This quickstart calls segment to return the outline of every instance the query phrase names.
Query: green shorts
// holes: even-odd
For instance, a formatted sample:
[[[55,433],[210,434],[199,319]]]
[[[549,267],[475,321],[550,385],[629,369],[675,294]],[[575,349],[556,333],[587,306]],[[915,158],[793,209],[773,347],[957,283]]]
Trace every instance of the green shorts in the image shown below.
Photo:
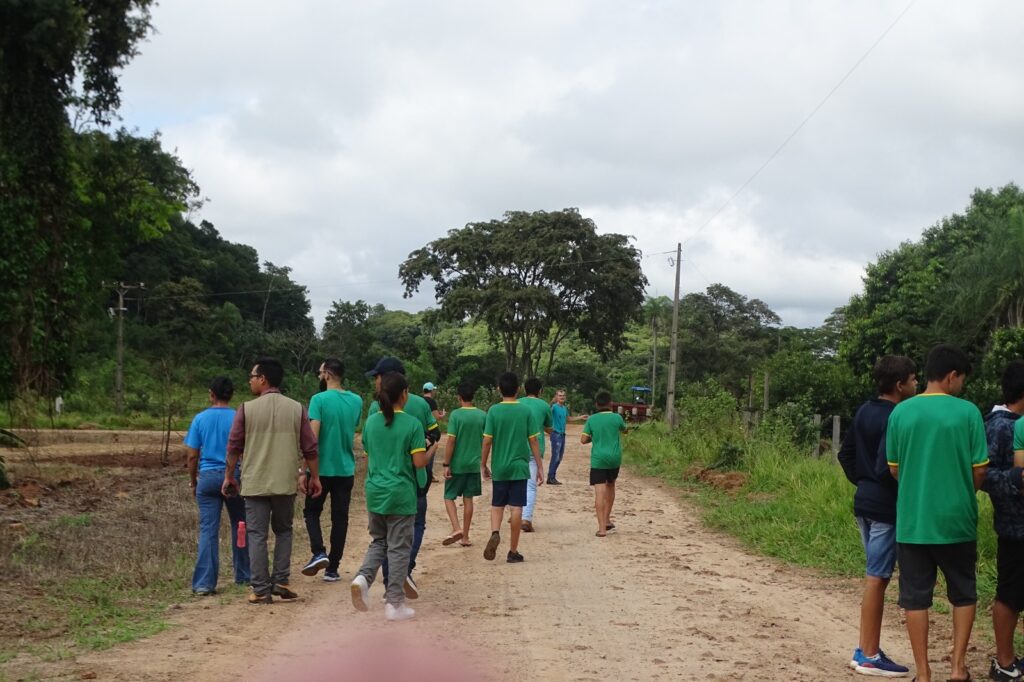
[[[482,494],[481,474],[477,471],[472,473],[452,473],[452,479],[445,479],[444,495],[444,499],[449,500],[454,500],[458,497],[476,497]]]

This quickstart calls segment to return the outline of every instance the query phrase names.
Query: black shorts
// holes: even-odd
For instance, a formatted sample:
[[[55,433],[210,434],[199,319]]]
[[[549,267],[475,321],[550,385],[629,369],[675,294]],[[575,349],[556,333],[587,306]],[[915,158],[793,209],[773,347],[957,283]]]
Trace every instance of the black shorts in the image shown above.
[[[618,478],[620,467],[608,469],[590,468],[590,484],[591,486],[599,484],[614,483]]]
[[[977,601],[976,580],[977,542],[966,542],[953,544],[917,544],[897,543],[897,550],[899,569],[899,606],[906,610],[923,610],[931,607],[937,575],[937,569],[941,569],[947,584],[947,597],[954,607],[974,605]]]
[[[527,499],[527,479],[520,480],[500,481],[492,481],[492,507],[503,507],[507,506],[518,507],[525,507]]]
[[[1016,612],[1024,611],[1024,541],[998,538],[997,551],[997,583],[995,599]]]

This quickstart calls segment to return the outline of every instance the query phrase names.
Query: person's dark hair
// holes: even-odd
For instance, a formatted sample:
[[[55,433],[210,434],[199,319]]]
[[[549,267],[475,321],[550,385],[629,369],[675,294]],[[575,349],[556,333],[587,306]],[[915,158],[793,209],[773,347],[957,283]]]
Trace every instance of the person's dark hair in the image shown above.
[[[457,395],[463,400],[470,403],[474,398],[477,387],[472,381],[464,380],[457,386]]]
[[[381,387],[376,397],[382,414],[384,415],[386,425],[390,426],[394,420],[395,412],[395,405],[400,399],[404,391],[408,389],[408,383],[404,375],[396,372],[391,372],[381,376]]]
[[[255,364],[257,374],[263,376],[267,381],[268,385],[275,388],[279,388],[283,380],[284,374],[284,369],[280,362],[273,358],[268,357],[264,357],[257,360]]]
[[[1017,359],[1010,362],[1005,368],[1001,379],[1002,393],[1004,404],[1012,404],[1017,402],[1024,398],[1024,360]]]
[[[972,370],[971,362],[965,353],[959,348],[950,344],[939,344],[930,351],[927,357],[925,365],[925,381],[939,381],[943,379],[951,372],[957,372],[963,375],[969,375]]]
[[[900,355],[884,355],[877,360],[872,371],[872,378],[875,383],[876,389],[879,394],[887,394],[895,390],[897,384],[908,380],[910,376],[916,373],[916,366],[910,358]]]
[[[524,384],[524,388],[528,396],[529,395],[538,396],[542,389],[543,385],[539,378],[535,377],[529,377]]]
[[[512,372],[505,372],[500,375],[497,382],[499,391],[503,397],[509,398],[517,396],[519,386],[519,381],[517,375]]]
[[[339,381],[344,379],[344,374],[345,370],[344,363],[339,359],[331,357],[332,358],[326,358],[322,363],[325,370],[329,373],[336,377]]]
[[[223,376],[216,376],[211,382],[209,389],[213,394],[216,400],[225,402],[230,401],[233,396],[234,390],[234,385],[230,378]]]
[[[608,391],[602,390],[597,393],[595,397],[595,402],[596,406],[603,409],[608,407],[611,403],[611,396]]]

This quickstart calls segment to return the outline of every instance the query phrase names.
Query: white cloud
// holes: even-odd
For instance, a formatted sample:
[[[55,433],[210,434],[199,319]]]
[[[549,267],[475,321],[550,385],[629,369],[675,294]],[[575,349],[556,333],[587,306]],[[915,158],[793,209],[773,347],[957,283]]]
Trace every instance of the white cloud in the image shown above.
[[[689,238],[684,261],[684,290],[703,289],[709,279],[770,303],[789,324],[815,324],[858,289],[864,263],[966,204],[971,190],[1017,180],[1024,151],[1024,89],[1018,86],[1024,4],[1011,0],[918,3],[769,167],[699,235],[695,231],[754,171],[848,70],[905,6],[890,1],[795,3],[582,2],[473,3],[463,0],[431,2],[216,2],[177,0],[155,7],[157,31],[122,78],[125,122],[148,132],[157,127],[194,172],[210,202],[202,212],[227,238],[253,244],[263,259],[294,267],[296,279],[309,286],[318,321],[335,298],[358,298],[417,309],[433,302],[427,294],[403,301],[396,268],[410,251],[464,223],[496,217],[505,211],[579,207],[603,229],[633,233],[646,253],[664,251]],[[643,261],[653,293],[671,294],[671,269],[662,256]]]

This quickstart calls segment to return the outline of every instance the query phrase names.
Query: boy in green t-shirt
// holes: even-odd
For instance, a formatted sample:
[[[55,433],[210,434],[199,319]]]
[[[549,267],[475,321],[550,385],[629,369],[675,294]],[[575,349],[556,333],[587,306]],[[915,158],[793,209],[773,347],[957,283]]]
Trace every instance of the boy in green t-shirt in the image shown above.
[[[581,444],[593,443],[591,454],[590,484],[595,489],[595,509],[597,520],[597,537],[605,537],[607,532],[615,527],[610,518],[615,498],[615,487],[621,465],[622,454],[620,436],[628,427],[620,414],[611,411],[611,395],[606,391],[600,391],[594,399],[598,412],[590,416],[585,423],[581,437]]]
[[[539,397],[542,387],[542,382],[537,377],[530,377],[523,383],[527,396],[519,398],[519,402],[530,408],[542,430],[538,440],[539,451],[542,465],[545,452],[545,435],[551,433],[553,423],[551,410],[548,403]],[[533,519],[536,502],[537,492],[536,480],[538,471],[543,475],[543,469],[534,470],[534,464],[531,459],[530,465],[531,469],[527,487],[527,501],[523,511],[522,532],[534,532]]]
[[[356,428],[361,417],[362,399],[357,395],[343,388],[344,364],[336,358],[327,358],[318,370],[325,389],[312,397],[309,406],[309,417],[312,430],[318,441],[320,472],[323,493],[315,498],[306,494],[303,514],[310,541],[312,557],[300,572],[312,577],[325,568],[323,580],[327,582],[339,581],[338,567],[343,556],[347,535],[349,511],[355,471],[353,444]],[[326,549],[320,523],[321,516],[328,494],[331,499],[330,553]],[[305,487],[305,473],[300,475],[299,488]]]
[[[959,348],[943,344],[932,349],[925,364],[926,392],[897,404],[889,417],[885,445],[890,472],[898,482],[896,530],[899,576],[899,605],[905,609],[908,632],[915,660],[917,680],[927,682],[932,679],[928,658],[928,610],[931,606],[937,569],[941,570],[947,582],[947,595],[953,606],[953,644],[951,658],[952,680],[969,680],[965,657],[976,608],[977,519],[978,515],[976,492],[985,480],[988,459],[988,450],[982,416],[974,404],[958,398],[972,364]]]
[[[379,412],[367,418],[362,437],[368,463],[365,487],[369,531],[372,538],[361,567],[351,584],[351,598],[356,609],[365,612],[369,609],[368,591],[386,557],[391,568],[386,587],[385,619],[394,621],[412,618],[416,613],[405,605],[404,586],[414,534],[414,521],[417,511],[417,468],[425,467],[428,457],[422,423],[402,410],[408,398],[408,383],[403,375],[393,372],[382,376],[378,394]]]
[[[452,525],[452,533],[441,542],[445,547],[459,541],[463,547],[471,546],[469,535],[474,507],[473,498],[482,494],[480,465],[483,434],[487,415],[472,404],[476,388],[471,382],[464,381],[456,388],[462,405],[450,414],[448,422],[446,448],[443,465],[445,481],[444,496],[446,510]],[[461,496],[463,500],[464,518],[460,527],[455,499]]]
[[[538,473],[536,478],[538,486],[544,483],[537,439],[541,429],[530,409],[516,400],[519,384],[517,375],[508,371],[498,378],[498,388],[503,400],[488,410],[486,417],[481,458],[481,467],[484,478],[492,479],[491,534],[484,551],[484,559],[494,560],[500,540],[499,533],[506,505],[511,508],[511,540],[506,562],[518,563],[524,560],[517,547],[521,530],[522,512],[527,496],[527,481],[530,476],[530,455],[534,459]],[[487,465],[493,449],[493,474]]]

